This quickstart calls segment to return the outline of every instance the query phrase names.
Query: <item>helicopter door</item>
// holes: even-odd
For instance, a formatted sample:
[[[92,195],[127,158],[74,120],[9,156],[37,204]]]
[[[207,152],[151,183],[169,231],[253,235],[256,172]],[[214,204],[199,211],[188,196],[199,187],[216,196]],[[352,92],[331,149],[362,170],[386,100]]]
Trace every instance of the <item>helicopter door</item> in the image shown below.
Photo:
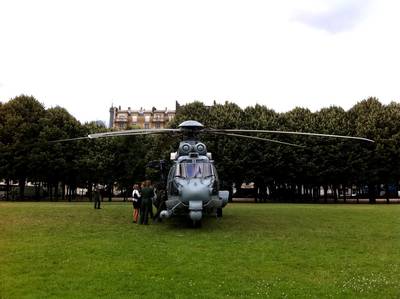
[[[167,184],[167,188],[169,195],[174,195],[174,196],[178,195],[178,191],[175,185],[174,184],[174,177],[176,173],[176,169],[177,169],[175,165],[173,166],[172,166],[169,172],[168,177]]]

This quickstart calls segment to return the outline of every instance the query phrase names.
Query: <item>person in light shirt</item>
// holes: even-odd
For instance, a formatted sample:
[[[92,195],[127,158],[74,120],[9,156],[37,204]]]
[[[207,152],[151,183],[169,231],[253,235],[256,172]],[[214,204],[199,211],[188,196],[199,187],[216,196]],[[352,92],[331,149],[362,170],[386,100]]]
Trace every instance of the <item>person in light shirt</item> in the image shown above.
[[[140,193],[138,184],[135,184],[133,187],[132,197],[133,207],[133,222],[136,223],[137,223],[139,216],[139,211],[141,203],[141,195]]]

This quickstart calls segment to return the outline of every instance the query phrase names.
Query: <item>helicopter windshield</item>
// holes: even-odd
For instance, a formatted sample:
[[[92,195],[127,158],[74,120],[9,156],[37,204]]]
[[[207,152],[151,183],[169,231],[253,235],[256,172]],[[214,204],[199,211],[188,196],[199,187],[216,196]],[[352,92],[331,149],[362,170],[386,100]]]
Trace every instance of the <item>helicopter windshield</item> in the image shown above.
[[[182,163],[181,163],[177,166],[175,176],[186,178],[204,178],[209,177],[214,175],[214,173],[213,168],[211,163],[206,163],[202,162],[198,163],[192,163],[184,162]]]

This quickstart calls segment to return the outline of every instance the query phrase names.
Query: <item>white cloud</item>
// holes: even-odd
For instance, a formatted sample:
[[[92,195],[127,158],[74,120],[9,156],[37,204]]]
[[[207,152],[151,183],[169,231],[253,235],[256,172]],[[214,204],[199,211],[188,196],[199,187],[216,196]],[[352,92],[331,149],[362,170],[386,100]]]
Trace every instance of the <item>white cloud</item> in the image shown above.
[[[364,16],[369,5],[370,0],[349,0],[345,1],[322,1],[329,5],[321,11],[303,10],[295,14],[294,19],[300,22],[315,28],[325,30],[331,33],[337,33],[352,30]]]

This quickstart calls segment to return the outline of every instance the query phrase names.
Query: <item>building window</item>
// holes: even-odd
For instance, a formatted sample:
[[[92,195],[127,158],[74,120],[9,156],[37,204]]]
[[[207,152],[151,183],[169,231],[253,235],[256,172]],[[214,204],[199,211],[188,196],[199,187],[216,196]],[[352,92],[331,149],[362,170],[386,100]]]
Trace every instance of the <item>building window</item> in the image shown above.
[[[155,124],[155,128],[157,129],[161,128],[161,126],[159,122],[158,122],[156,123]]]
[[[137,122],[137,117],[138,119],[137,115],[133,115],[132,118],[132,122],[135,123]]]
[[[126,120],[127,119],[127,115],[123,114],[118,114],[117,117],[118,120]]]
[[[149,129],[149,123],[145,123],[144,127],[145,129]]]
[[[156,120],[163,121],[163,115],[161,114],[155,114],[154,119]]]
[[[150,115],[145,115],[145,122],[148,122],[146,123],[150,122]]]

